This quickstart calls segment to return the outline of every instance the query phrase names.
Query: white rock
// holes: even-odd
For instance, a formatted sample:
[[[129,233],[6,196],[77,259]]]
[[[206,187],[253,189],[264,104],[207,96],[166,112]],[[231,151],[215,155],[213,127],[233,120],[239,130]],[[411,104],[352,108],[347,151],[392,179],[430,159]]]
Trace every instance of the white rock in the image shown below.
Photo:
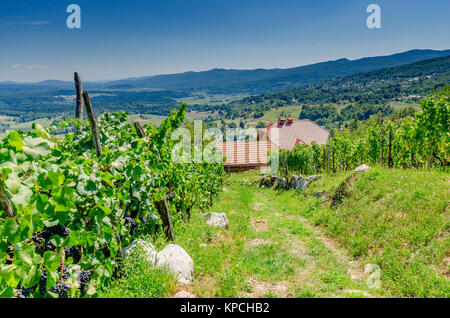
[[[195,295],[192,294],[188,292],[184,291],[180,291],[174,295],[173,298],[196,298]]]
[[[371,168],[368,165],[364,164],[359,166],[352,171],[356,172],[365,172],[369,170]]]
[[[204,216],[206,220],[206,224],[207,224],[214,227],[218,227],[223,229],[227,229],[229,224],[229,222],[225,213],[221,213],[209,212],[210,213],[205,213]]]
[[[169,244],[156,255],[156,267],[167,267],[169,271],[173,274],[177,276],[178,281],[182,283],[189,283],[192,279],[193,271],[194,267],[194,263],[192,259],[184,249],[177,245],[173,244]]]
[[[127,258],[130,254],[135,253],[139,253],[139,256],[142,256],[148,261],[150,265],[154,265],[155,264],[157,252],[154,246],[150,243],[143,240],[135,240],[132,244],[123,250],[123,259]]]

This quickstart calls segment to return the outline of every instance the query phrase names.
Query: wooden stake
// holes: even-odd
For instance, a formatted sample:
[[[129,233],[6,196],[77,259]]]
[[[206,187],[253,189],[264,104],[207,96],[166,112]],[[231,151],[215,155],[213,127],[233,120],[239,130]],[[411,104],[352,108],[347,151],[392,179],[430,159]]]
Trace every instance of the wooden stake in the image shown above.
[[[163,224],[163,230],[167,239],[173,241],[174,241],[174,235],[173,228],[170,216],[170,212],[168,206],[166,198],[165,198],[161,201],[155,201],[154,204],[158,212]]]
[[[13,218],[15,218],[15,213],[11,203],[8,197],[7,196],[4,186],[3,181],[0,180],[0,204],[2,208],[6,213],[8,217]]]
[[[335,167],[335,152],[334,147],[333,145],[332,152],[332,168],[334,174],[336,172]]]
[[[75,118],[81,120],[83,119],[83,106],[82,87],[81,80],[77,72],[75,72],[74,75],[75,86],[76,94],[76,107]]]
[[[326,149],[324,146],[323,151],[323,170],[327,169],[326,168]]]
[[[392,130],[390,130],[389,133],[389,141],[388,158],[388,164],[389,168],[391,168],[393,167],[392,152]]]
[[[134,121],[134,126],[137,134],[139,138],[145,138],[146,136],[146,134],[144,130],[138,121]]]
[[[83,97],[90,123],[93,137],[94,145],[96,149],[97,155],[99,158],[102,154],[102,151],[100,139],[97,125],[95,117],[93,110],[88,93],[87,91],[84,91],[82,95]]]
[[[380,164],[382,167],[383,163],[383,118],[381,118],[380,121]]]
[[[327,146],[327,172],[329,175],[330,171],[330,143],[328,143]]]

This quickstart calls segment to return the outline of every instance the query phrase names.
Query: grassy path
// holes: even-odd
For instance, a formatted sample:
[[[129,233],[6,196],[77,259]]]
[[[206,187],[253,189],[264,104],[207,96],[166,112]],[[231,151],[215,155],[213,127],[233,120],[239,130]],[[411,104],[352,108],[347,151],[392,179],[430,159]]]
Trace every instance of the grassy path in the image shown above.
[[[230,222],[228,230],[213,228],[205,224],[201,211],[195,211],[190,222],[185,223],[175,217],[175,243],[183,247],[194,260],[194,278],[191,284],[184,286],[177,284],[173,276],[142,264],[128,271],[129,275],[118,280],[100,296],[107,297],[171,297],[178,291],[187,291],[199,297],[450,297],[450,252],[449,173],[440,170],[394,169],[374,168],[360,176],[350,190],[350,194],[338,207],[332,208],[321,198],[317,198],[312,194],[322,189],[332,194],[349,173],[339,173],[321,178],[301,193],[290,191],[277,191],[244,185],[242,179],[257,180],[261,177],[255,172],[235,174],[228,177],[224,190],[209,211],[226,213]],[[368,288],[362,269],[365,264],[376,264],[380,267],[381,289]],[[155,239],[144,230],[140,237],[155,244],[160,251],[167,243],[162,235]]]
[[[224,191],[210,211],[225,212],[229,218],[230,226],[228,231],[210,228],[205,225],[200,215],[195,216],[189,226],[178,235],[177,241],[188,250],[195,262],[195,280],[188,286],[179,286],[177,290],[185,290],[193,293],[198,297],[371,297],[371,292],[366,285],[360,264],[350,260],[344,250],[301,216],[304,205],[298,203],[301,198],[295,192],[284,192],[280,193],[270,190],[260,189],[256,186],[246,186],[241,183],[242,175],[231,176],[230,184],[225,186]]]

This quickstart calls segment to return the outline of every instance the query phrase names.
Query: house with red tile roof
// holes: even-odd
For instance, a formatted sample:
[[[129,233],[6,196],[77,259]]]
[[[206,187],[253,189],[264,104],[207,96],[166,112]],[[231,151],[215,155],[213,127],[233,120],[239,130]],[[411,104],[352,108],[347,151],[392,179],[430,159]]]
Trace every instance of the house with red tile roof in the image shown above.
[[[305,144],[309,146],[314,142],[320,145],[326,144],[330,134],[327,130],[311,121],[307,120],[303,121],[294,121],[293,118],[280,118],[277,123],[273,123],[259,130],[258,140],[247,142],[243,141],[218,143],[216,146],[221,150],[222,154],[226,159],[223,164],[226,171],[231,172],[251,170],[259,170],[268,166],[268,157],[271,151],[276,148],[281,149],[291,150],[298,144]]]
[[[294,121],[293,118],[288,118],[286,122],[284,118],[280,118],[277,123],[273,123],[265,127],[260,130],[260,139],[268,138],[270,141],[271,136],[270,131],[272,129],[278,129],[278,141],[271,140],[273,146],[283,149],[290,150],[294,148],[297,144],[302,143],[310,146],[313,141],[320,145],[326,144],[330,134],[327,130],[311,121],[307,120],[298,121]]]

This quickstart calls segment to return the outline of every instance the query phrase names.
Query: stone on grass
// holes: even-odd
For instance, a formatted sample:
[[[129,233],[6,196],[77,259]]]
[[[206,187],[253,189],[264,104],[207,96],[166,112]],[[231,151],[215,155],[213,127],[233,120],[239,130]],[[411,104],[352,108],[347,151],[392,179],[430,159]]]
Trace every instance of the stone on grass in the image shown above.
[[[167,267],[170,273],[174,274],[177,278],[179,282],[185,284],[189,283],[192,279],[194,264],[193,260],[183,248],[177,245],[173,244],[169,244],[156,255],[156,267]]]
[[[321,178],[323,176],[321,175],[313,175],[306,178],[306,179],[308,182],[309,183],[317,180]]]
[[[225,213],[220,213],[210,212],[204,214],[206,220],[206,224],[207,224],[214,227],[218,227],[223,229],[227,229],[229,224],[229,222]]]
[[[195,295],[192,294],[188,292],[184,291],[180,291],[176,293],[173,297],[174,298],[196,298]]]
[[[325,190],[320,190],[314,193],[315,198],[316,197],[322,197],[327,196],[329,195],[327,191]]]
[[[150,243],[143,240],[135,240],[132,244],[127,247],[123,250],[123,258],[125,259],[131,255],[136,253],[136,256],[142,257],[146,260],[147,260],[150,265],[154,265],[155,264],[157,252],[154,246]]]
[[[365,172],[369,170],[371,168],[368,165],[364,164],[363,164],[359,166],[353,170],[353,171],[357,173],[358,172]]]
[[[291,183],[290,185],[292,189],[299,190],[303,190],[305,189],[307,185],[307,181],[301,176],[293,175],[291,179]]]

